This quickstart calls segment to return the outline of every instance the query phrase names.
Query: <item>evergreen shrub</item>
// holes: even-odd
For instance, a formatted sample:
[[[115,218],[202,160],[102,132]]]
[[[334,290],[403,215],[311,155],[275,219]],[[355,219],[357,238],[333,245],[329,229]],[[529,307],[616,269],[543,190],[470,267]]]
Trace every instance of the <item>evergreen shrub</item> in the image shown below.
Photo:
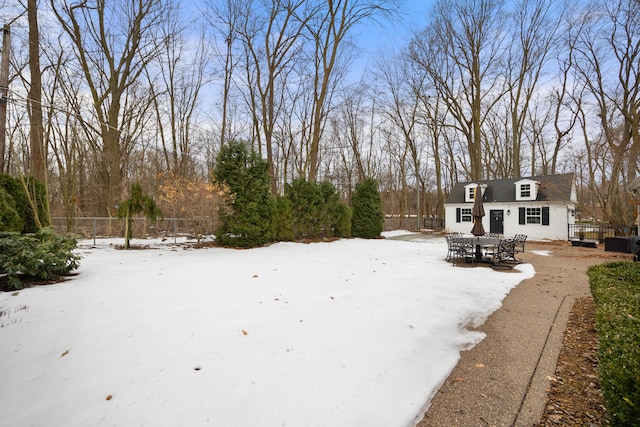
[[[133,215],[143,213],[149,219],[155,221],[158,217],[162,217],[162,212],[153,198],[144,192],[139,182],[134,182],[131,187],[130,192],[130,197],[122,202],[119,206],[117,212],[118,218],[125,218],[125,242],[124,249],[130,249],[130,240],[133,236]]]
[[[350,209],[340,201],[340,197],[334,185],[328,182],[316,183],[307,181],[303,178],[298,178],[291,183],[285,185],[285,196],[291,201],[293,216],[293,230],[294,238],[349,237],[350,224],[345,224],[349,219]]]
[[[293,212],[291,200],[283,196],[276,196],[275,206],[276,204],[276,212],[275,229],[274,233],[276,241],[290,241],[294,239],[293,228]]]
[[[352,202],[353,216],[351,222],[351,233],[354,237],[369,238],[378,238],[382,232],[384,227],[384,217],[382,207],[382,201],[379,193],[377,180],[373,178],[368,178],[356,184],[351,202]]]
[[[25,184],[31,194],[32,199],[36,206],[37,214],[37,218],[43,227],[48,226],[48,207],[46,191],[44,184],[32,177],[15,178],[5,174],[0,174],[0,188],[3,188],[13,199],[15,203],[15,209],[22,220],[23,224],[22,228],[19,232],[26,233],[35,233],[40,229],[29,200],[31,199],[25,190]]]
[[[622,262],[615,262],[597,266],[593,266],[588,269],[591,290],[596,306],[596,325],[599,343],[598,353],[599,361],[598,369],[605,405],[611,426],[637,426],[640,417],[640,263]]]
[[[352,217],[352,211],[350,207],[343,203],[340,203],[336,208],[335,215],[334,217],[335,221],[332,227],[336,236],[343,238],[347,238],[351,237]]]
[[[12,196],[2,188],[0,188],[0,231],[20,232],[23,227],[23,221],[17,211],[15,202]]]
[[[274,240],[276,213],[275,199],[270,193],[270,181],[268,173],[267,163],[253,150],[249,150],[244,142],[232,141],[223,147],[217,157],[217,163],[213,173],[214,180],[221,185],[225,185],[228,190],[225,199],[225,203],[219,210],[220,218],[222,225],[216,229],[216,240],[221,246],[240,247],[254,247],[264,245]]]
[[[58,236],[49,228],[43,228],[36,233],[22,234],[14,232],[0,232],[0,290],[16,290],[21,289],[30,282],[41,280],[54,280],[66,275],[78,268],[80,257],[72,252],[77,246],[77,239],[74,235]]]

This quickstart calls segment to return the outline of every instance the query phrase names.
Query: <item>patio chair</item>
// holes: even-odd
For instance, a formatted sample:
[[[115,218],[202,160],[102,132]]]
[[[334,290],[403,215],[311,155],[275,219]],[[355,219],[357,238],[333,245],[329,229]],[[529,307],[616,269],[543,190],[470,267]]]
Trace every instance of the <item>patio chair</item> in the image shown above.
[[[473,239],[467,238],[456,238],[457,242],[456,257],[456,263],[461,260],[467,262],[470,260],[471,264],[476,262],[476,249],[474,244]]]
[[[515,239],[502,239],[493,254],[494,264],[497,264],[505,262],[509,262],[520,263],[520,261],[515,258]]]
[[[446,239],[448,250],[446,258],[446,261],[449,261],[456,256],[457,244],[455,236],[452,234],[448,234],[447,236],[446,234]]]
[[[515,242],[515,245],[514,252],[517,253],[525,252],[525,244],[527,237],[527,235],[521,234],[516,234],[514,238]]]
[[[448,252],[446,257],[446,261],[450,261],[451,259],[456,257],[458,250],[458,244],[462,238],[462,234],[458,232],[453,232],[447,235],[446,234],[446,239],[448,248]]]

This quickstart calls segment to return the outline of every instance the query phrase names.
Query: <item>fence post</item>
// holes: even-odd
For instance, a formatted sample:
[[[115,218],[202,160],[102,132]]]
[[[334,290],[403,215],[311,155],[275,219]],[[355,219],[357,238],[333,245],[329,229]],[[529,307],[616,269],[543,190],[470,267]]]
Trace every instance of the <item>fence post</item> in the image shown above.
[[[173,218],[174,232],[174,244],[177,244],[177,218]]]
[[[94,217],[93,220],[93,246],[97,245],[96,244],[96,217]]]

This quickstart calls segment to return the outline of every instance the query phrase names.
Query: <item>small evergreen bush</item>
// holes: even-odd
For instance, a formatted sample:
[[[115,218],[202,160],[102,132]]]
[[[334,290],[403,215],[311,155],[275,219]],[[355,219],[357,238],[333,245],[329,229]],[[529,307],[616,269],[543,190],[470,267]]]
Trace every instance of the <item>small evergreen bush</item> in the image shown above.
[[[243,142],[233,141],[224,146],[218,155],[216,167],[213,172],[214,180],[221,185],[225,185],[229,192],[226,196],[225,205],[218,210],[222,224],[216,231],[216,240],[220,245],[235,247],[250,247],[261,246],[274,240],[274,223],[276,219],[275,199],[270,193],[270,182],[268,173],[267,164],[254,150],[250,151]]]
[[[352,206],[353,212],[351,232],[354,237],[369,238],[378,238],[382,232],[384,227],[384,217],[382,209],[382,203],[378,188],[377,180],[373,178],[368,178],[356,185],[352,198]]]
[[[336,236],[343,238],[347,238],[351,237],[352,217],[352,210],[346,204],[342,203],[336,207],[336,209],[334,217],[335,221],[332,227]]]
[[[350,225],[345,223],[350,221],[350,209],[340,202],[339,195],[334,185],[328,182],[316,183],[301,178],[295,180],[290,184],[285,184],[285,196],[291,201],[293,216],[293,233],[295,238],[349,237]]]
[[[77,240],[74,235],[60,236],[56,235],[50,228],[44,228],[36,233],[22,235],[15,232],[0,232],[0,290],[15,290],[22,289],[29,281],[46,280],[51,280],[67,275],[72,271],[78,268],[80,257],[72,252],[76,248]]]
[[[599,363],[598,369],[605,405],[611,426],[637,426],[640,417],[640,263],[616,262],[588,268],[591,291],[596,305],[596,326],[598,333],[599,347],[598,351]]]
[[[275,229],[274,233],[276,241],[290,241],[294,239],[293,228],[293,212],[291,200],[283,196],[276,196],[276,212]]]
[[[291,201],[293,216],[293,230],[294,238],[299,239],[305,237],[318,237],[320,234],[319,218],[322,207],[322,201],[317,186],[313,183],[308,181],[303,178],[293,180],[290,184],[285,184],[285,196]]]
[[[0,174],[0,188],[3,188],[13,199],[15,203],[15,208],[23,223],[22,229],[18,231],[25,233],[35,233],[41,228],[38,224],[38,220],[41,226],[48,227],[48,206],[45,185],[31,177],[15,178],[5,174]],[[36,207],[37,211],[35,215],[30,203],[30,196]],[[25,184],[31,194],[32,195],[28,195],[25,190]]]
[[[0,188],[0,231],[20,232],[23,227],[23,221],[17,211],[15,202],[12,196],[2,188]]]
[[[130,197],[122,202],[119,206],[117,212],[118,218],[125,218],[125,242],[124,249],[130,249],[130,240],[133,235],[133,215],[143,213],[149,219],[155,221],[158,217],[162,217],[162,212],[152,197],[144,193],[140,183],[134,182],[131,187],[130,193]]]

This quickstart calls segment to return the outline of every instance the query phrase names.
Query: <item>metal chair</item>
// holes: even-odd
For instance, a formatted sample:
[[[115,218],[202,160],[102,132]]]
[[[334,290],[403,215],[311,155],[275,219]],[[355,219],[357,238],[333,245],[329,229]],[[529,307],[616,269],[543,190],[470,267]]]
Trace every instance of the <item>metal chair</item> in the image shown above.
[[[525,252],[525,244],[527,237],[527,235],[521,234],[516,234],[514,238],[515,244],[515,250],[514,248],[515,253]]]
[[[520,261],[515,258],[515,239],[502,239],[493,254],[494,264],[498,263],[507,262],[511,262],[520,263]]]
[[[456,254],[456,263],[461,259],[465,261],[471,260],[472,264],[476,262],[476,249],[474,244],[473,239],[467,238],[460,238],[456,240],[458,240]]]

